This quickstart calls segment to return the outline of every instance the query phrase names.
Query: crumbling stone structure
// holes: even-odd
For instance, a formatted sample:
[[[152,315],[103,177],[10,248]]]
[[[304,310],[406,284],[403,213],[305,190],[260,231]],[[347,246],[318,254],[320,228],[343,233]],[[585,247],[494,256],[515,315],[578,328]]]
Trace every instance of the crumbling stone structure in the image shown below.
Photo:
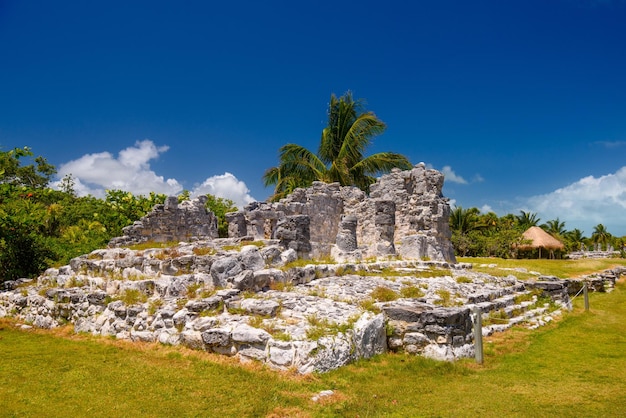
[[[217,219],[214,214],[206,209],[205,205],[207,200],[206,196],[200,196],[195,199],[183,202],[179,204],[176,196],[169,196],[164,204],[156,205],[151,212],[132,224],[122,229],[124,236],[113,238],[109,243],[109,247],[127,246],[148,241],[162,242],[179,241],[187,241],[193,238],[218,238]]]
[[[321,257],[331,255],[339,260],[395,255],[413,259],[426,259],[455,262],[454,251],[450,241],[451,233],[449,226],[450,207],[442,192],[444,177],[442,173],[427,168],[421,163],[406,171],[394,170],[378,179],[370,188],[369,198],[363,191],[355,187],[315,182],[308,189],[297,189],[289,196],[276,203],[265,203],[255,202],[245,207],[243,211],[229,214],[227,218],[229,225],[229,238],[276,239],[278,230],[284,236],[284,219],[295,216],[307,216],[309,221],[311,257]],[[306,249],[307,243],[301,242],[299,246]],[[280,220],[281,228],[277,228]]]
[[[371,257],[399,256],[406,259],[428,259],[438,261],[456,262],[449,227],[450,208],[447,199],[442,196],[443,174],[420,163],[408,171],[394,170],[378,179],[370,188],[369,196],[356,187],[316,182],[309,188],[297,190],[277,203],[253,202],[240,211],[227,214],[229,238],[244,240],[277,240],[285,249],[293,249],[299,258],[319,258],[330,255],[338,261],[355,261]],[[123,229],[124,236],[112,239],[109,247],[126,246],[150,240],[160,242],[218,238],[217,221],[213,213],[205,209],[206,196],[178,204],[177,198],[172,196],[162,205],[156,205],[153,211],[132,225]]]

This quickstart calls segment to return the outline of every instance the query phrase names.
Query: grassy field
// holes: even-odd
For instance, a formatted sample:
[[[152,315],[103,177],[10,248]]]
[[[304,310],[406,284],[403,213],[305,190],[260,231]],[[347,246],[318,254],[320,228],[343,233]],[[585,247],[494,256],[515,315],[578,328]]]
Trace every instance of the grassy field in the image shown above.
[[[574,309],[560,321],[535,331],[518,328],[485,339],[485,363],[480,367],[471,359],[455,363],[442,363],[402,354],[386,354],[321,375],[302,376],[268,370],[256,364],[240,365],[236,360],[174,347],[133,343],[73,334],[69,328],[47,331],[21,331],[10,321],[0,321],[0,416],[168,417],[172,416],[229,417],[301,417],[332,416],[363,417],[453,417],[476,416],[563,417],[626,416],[626,285],[623,278],[611,294],[590,294],[591,312],[584,312],[581,299],[574,300]],[[333,395],[314,402],[311,397],[326,389],[334,390]],[[558,268],[581,273],[587,266]],[[543,271],[536,267],[524,266],[531,270]]]

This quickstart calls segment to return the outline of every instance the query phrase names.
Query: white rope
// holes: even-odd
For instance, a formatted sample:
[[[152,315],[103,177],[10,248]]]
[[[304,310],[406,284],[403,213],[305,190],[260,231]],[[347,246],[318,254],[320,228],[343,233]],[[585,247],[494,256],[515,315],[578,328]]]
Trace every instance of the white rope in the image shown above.
[[[577,296],[578,297],[580,294],[580,293],[584,291],[586,284],[587,283],[584,283],[580,290],[571,298],[569,300],[567,304],[567,308],[570,310],[573,309],[573,302]]]

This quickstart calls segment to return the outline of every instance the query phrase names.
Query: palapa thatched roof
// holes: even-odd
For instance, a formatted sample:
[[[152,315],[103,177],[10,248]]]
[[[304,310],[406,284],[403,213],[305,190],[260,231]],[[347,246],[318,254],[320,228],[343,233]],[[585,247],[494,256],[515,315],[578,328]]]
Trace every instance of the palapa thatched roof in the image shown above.
[[[523,239],[531,241],[531,244],[523,244],[518,247],[522,250],[528,250],[538,248],[543,248],[553,250],[564,250],[564,244],[546,232],[542,228],[535,226],[533,226],[528,229],[522,234]]]

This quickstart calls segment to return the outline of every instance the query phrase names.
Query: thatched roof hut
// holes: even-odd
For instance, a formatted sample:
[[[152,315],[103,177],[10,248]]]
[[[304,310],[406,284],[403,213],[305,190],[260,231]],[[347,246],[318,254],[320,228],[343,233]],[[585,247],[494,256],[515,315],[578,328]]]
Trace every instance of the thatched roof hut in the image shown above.
[[[541,258],[541,248],[551,251],[549,252],[552,259],[554,250],[563,250],[565,246],[563,243],[546,232],[541,228],[536,226],[532,226],[521,235],[524,240],[530,241],[530,243],[520,245],[518,248],[523,251],[538,249],[539,251],[539,258]]]

